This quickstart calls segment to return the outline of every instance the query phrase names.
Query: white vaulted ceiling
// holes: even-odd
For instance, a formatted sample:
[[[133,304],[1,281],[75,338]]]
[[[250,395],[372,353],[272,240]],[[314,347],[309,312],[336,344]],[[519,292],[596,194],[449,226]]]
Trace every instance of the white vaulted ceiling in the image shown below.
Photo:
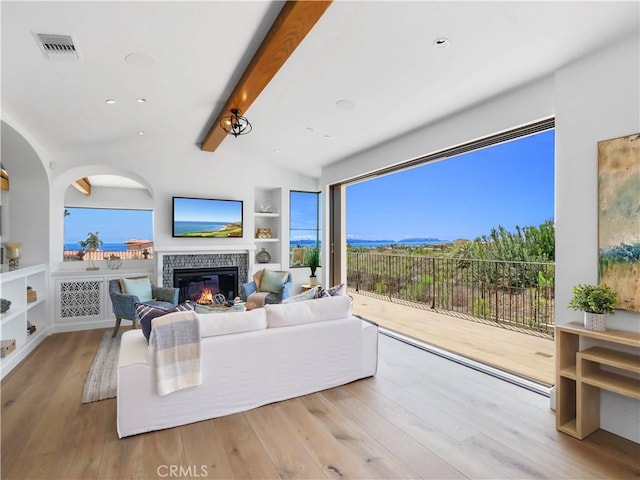
[[[232,150],[267,160],[306,174],[318,175],[321,167],[545,75],[616,40],[638,34],[638,2],[397,2],[335,1],[246,113],[254,128],[246,137],[226,139],[211,158]],[[91,163],[100,163],[111,150],[127,149],[150,162],[162,150],[196,150],[281,8],[282,2],[215,1],[211,2],[2,2],[2,116],[45,150],[58,155],[91,152]],[[82,59],[78,61],[45,60],[33,36],[37,33],[74,35]],[[436,48],[433,43],[440,36],[451,40],[447,49]],[[106,99],[116,99],[116,104],[106,105]]]

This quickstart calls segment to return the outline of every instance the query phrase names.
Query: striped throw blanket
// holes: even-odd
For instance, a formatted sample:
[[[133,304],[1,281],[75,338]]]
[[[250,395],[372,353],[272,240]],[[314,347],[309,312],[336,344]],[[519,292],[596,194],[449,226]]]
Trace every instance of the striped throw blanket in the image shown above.
[[[197,386],[202,384],[201,361],[200,326],[196,313],[192,311],[182,311],[169,314],[153,319],[149,342],[150,358],[156,371],[157,388],[159,395],[166,395],[181,389]]]

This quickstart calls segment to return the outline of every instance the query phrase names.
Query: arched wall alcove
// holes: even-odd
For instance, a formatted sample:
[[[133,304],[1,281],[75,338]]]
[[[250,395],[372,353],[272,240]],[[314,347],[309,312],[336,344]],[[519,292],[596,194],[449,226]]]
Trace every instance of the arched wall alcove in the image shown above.
[[[51,239],[51,247],[50,254],[53,264],[61,264],[63,260],[64,236],[64,210],[65,206],[101,208],[147,208],[153,211],[153,191],[147,181],[132,172],[103,165],[86,165],[84,166],[71,168],[59,174],[52,182],[50,207],[51,217],[50,233]],[[108,175],[127,178],[142,185],[145,189],[136,189],[112,187],[92,187],[92,193],[88,196],[83,195],[72,186],[73,182],[84,177],[90,177],[97,175]]]
[[[42,159],[27,139],[12,126],[2,120],[0,141],[2,162],[9,176],[10,189],[2,192],[2,242],[21,242],[23,246],[21,265],[30,265],[50,262],[48,254],[50,247],[48,226],[49,222],[49,178]]]

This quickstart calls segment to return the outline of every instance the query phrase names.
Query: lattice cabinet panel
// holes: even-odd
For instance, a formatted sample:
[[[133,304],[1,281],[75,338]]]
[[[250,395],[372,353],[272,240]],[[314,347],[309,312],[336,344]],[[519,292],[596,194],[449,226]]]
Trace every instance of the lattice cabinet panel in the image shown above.
[[[81,319],[96,319],[104,317],[104,288],[105,283],[103,278],[87,278],[81,280],[77,279],[71,280],[58,280],[56,283],[56,295],[57,303],[56,308],[57,316],[60,321],[71,321]]]

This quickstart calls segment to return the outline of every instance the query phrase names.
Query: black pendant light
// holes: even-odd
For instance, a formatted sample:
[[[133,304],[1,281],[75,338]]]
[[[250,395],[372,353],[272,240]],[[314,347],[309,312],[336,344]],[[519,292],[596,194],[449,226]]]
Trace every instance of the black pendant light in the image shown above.
[[[240,115],[240,109],[231,109],[231,115],[222,118],[220,122],[221,128],[228,134],[237,137],[240,135],[244,135],[248,133],[252,130],[252,126],[248,120],[244,117]]]

